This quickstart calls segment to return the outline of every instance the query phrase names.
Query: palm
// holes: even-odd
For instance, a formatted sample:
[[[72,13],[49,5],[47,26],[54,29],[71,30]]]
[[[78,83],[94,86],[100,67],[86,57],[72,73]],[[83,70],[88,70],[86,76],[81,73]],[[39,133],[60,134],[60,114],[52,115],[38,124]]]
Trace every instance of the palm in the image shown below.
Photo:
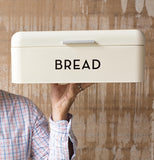
[[[72,99],[70,98],[75,98],[75,93],[73,93],[73,86],[70,84],[63,85],[53,84],[52,89],[52,103],[53,105],[63,100],[63,99],[68,100]]]
[[[75,83],[73,84],[72,83],[64,85],[52,84],[52,93],[51,97],[52,107],[53,112],[57,115],[57,114],[64,115],[65,115],[65,117],[68,112],[72,103],[74,102],[76,95],[80,92],[78,86],[79,85]],[[84,89],[91,85],[90,83],[84,83],[86,84],[82,84],[82,88]]]

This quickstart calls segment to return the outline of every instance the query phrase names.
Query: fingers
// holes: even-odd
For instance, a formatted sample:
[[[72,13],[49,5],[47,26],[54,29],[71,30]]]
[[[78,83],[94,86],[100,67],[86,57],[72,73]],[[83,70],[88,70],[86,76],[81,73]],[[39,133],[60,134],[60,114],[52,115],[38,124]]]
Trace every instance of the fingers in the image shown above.
[[[84,89],[96,83],[69,83],[69,84],[74,85],[81,85],[83,89]],[[68,83],[53,83],[51,84],[52,88],[54,86],[64,86],[68,85]],[[73,85],[72,87],[74,87]]]
[[[70,83],[71,88],[70,86],[70,88],[73,96],[74,95],[75,96],[76,95],[82,91],[83,91],[87,88],[94,84],[95,83]]]
[[[82,91],[89,87],[93,84],[95,83],[78,83],[79,92],[80,91]]]
[[[94,84],[95,83],[75,83],[63,84],[63,85],[56,83],[52,84],[51,85],[52,89],[56,89],[57,88],[60,92],[60,90],[66,88],[64,87],[69,87],[69,91],[71,92],[71,95],[76,95],[87,88]]]
[[[76,96],[78,93],[79,92],[78,88],[77,84],[78,85],[77,83],[70,83],[70,91],[72,96]]]
[[[51,85],[51,88],[57,87],[58,85],[58,83],[49,84]]]
[[[81,86],[83,90],[89,87],[95,83],[82,83]]]

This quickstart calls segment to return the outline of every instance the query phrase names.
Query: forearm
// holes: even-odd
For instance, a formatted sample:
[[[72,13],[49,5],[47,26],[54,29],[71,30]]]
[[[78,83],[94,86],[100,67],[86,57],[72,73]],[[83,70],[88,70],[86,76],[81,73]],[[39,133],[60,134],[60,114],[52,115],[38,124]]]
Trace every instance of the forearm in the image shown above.
[[[90,83],[79,84],[77,83],[68,83],[70,84],[62,85],[56,84],[52,84],[51,100],[52,106],[52,110],[53,120],[56,121],[60,121],[64,122],[64,126],[66,126],[61,128],[63,128],[62,131],[60,126],[60,131],[58,131],[58,133],[62,132],[66,132],[61,134],[60,140],[64,138],[64,144],[63,144],[64,146],[61,151],[62,152],[63,152],[64,157],[61,157],[61,159],[69,160],[71,156],[71,160],[73,160],[75,156],[77,141],[71,129],[71,122],[68,122],[66,120],[67,114],[77,95],[78,94],[85,89],[91,85]],[[54,134],[59,137],[59,136],[53,129],[51,136],[53,142],[54,140],[52,137]],[[58,147],[61,148],[61,145],[63,142],[58,141],[60,142],[57,143],[60,143],[57,147],[58,150]],[[58,144],[55,142],[54,143],[53,145],[57,145]],[[64,133],[64,137],[62,136]],[[66,154],[66,158],[65,156],[64,154]],[[68,123],[68,126],[66,124]],[[72,141],[73,145],[71,143]],[[70,137],[70,141],[69,139]],[[63,151],[64,149],[64,153]],[[74,150],[74,154],[73,152]],[[69,124],[70,123],[70,126]]]

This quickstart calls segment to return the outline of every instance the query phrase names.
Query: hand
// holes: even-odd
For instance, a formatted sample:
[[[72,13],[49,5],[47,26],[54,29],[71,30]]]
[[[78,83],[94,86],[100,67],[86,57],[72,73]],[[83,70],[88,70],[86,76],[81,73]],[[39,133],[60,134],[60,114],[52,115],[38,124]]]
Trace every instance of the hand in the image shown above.
[[[85,83],[81,84],[77,83],[71,83],[69,84],[63,85],[55,84],[51,84],[52,86],[51,102],[52,104],[52,117],[54,121],[65,120],[67,120],[67,115],[71,106],[75,99],[78,93],[79,93],[85,89],[93,84],[91,83]],[[82,90],[81,89],[82,87]]]

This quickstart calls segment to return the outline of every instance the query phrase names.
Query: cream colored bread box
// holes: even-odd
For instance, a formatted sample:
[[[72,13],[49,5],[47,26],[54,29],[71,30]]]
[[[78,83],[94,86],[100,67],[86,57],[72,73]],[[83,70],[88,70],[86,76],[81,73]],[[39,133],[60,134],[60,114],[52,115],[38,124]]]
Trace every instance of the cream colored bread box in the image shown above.
[[[80,31],[35,31],[17,32],[12,36],[11,43],[11,50],[12,72],[12,82],[15,83],[84,83],[88,82],[92,83],[111,82],[143,82],[144,78],[144,68],[145,46],[145,40],[144,36],[142,32],[138,30],[82,30]]]

